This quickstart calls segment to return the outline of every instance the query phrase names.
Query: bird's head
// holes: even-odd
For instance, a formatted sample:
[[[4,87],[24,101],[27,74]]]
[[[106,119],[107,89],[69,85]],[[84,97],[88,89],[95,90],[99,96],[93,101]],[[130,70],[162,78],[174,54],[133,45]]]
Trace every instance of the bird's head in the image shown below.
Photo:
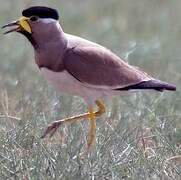
[[[30,40],[33,45],[38,41],[40,44],[41,40],[49,40],[53,38],[56,38],[56,33],[61,30],[61,28],[58,21],[59,19],[59,15],[57,11],[57,10],[48,7],[40,6],[34,6],[32,7],[31,7],[22,11],[22,17],[21,17],[17,20],[7,24],[2,27],[3,28],[8,28],[8,30],[3,34],[7,34],[12,32],[16,32],[20,33],[24,35]]]

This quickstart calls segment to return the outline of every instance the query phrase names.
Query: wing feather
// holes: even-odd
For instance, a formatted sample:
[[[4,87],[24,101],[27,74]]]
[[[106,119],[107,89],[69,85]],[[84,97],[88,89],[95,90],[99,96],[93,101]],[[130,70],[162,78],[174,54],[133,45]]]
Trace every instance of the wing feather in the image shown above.
[[[99,88],[108,88],[110,89],[121,88],[132,85],[137,84],[141,82],[146,81],[152,78],[144,72],[130,65],[122,60],[108,49],[99,46],[95,46],[77,47],[79,46],[68,49],[65,54],[63,59],[65,68],[70,74],[83,83],[89,86],[93,86]]]

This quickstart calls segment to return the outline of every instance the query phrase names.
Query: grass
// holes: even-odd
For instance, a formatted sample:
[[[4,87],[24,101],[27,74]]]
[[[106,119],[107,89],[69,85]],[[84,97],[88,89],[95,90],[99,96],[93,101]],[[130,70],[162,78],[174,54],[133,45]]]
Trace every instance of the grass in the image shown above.
[[[84,151],[86,145],[87,127],[87,122],[72,124],[68,126],[63,126],[55,136],[51,139],[39,139],[42,131],[48,122],[52,121],[50,113],[58,115],[59,109],[50,111],[46,104],[51,104],[51,102],[47,103],[44,98],[35,96],[36,99],[28,100],[28,105],[21,106],[19,104],[11,108],[11,101],[8,96],[7,92],[4,92],[4,101],[2,105],[6,110],[4,112],[4,117],[1,117],[1,123],[7,125],[2,127],[0,133],[1,139],[0,143],[2,146],[0,154],[1,158],[1,179],[11,178],[18,179],[53,179],[51,178],[60,179],[121,179],[167,179],[171,178],[175,179],[179,179],[180,175],[180,171],[179,167],[181,159],[180,155],[180,128],[178,127],[180,119],[180,115],[174,114],[172,111],[165,114],[159,112],[157,107],[164,108],[164,94],[154,98],[154,102],[150,97],[150,105],[143,101],[144,97],[140,94],[139,95],[121,102],[114,98],[114,105],[108,108],[109,112],[102,118],[98,120],[97,125],[98,126],[97,133],[96,143],[92,151],[88,156],[83,158],[79,155]],[[64,107],[69,105],[75,103],[73,107],[72,112],[78,113],[76,103],[82,113],[83,103],[77,98],[73,99],[67,98],[67,102],[63,103]],[[19,106],[22,110],[18,117],[22,118],[19,119],[12,113]],[[42,96],[46,95],[47,99],[51,99],[51,93],[43,92]],[[26,104],[26,98],[22,97],[22,104]],[[63,112],[68,115],[69,110]],[[60,116],[64,114],[60,112]],[[177,156],[176,160],[173,158]]]
[[[44,4],[60,7],[62,15],[61,19],[65,30],[70,33],[77,34],[98,42],[112,49],[119,55],[124,58],[132,64],[139,66],[146,71],[163,80],[176,83],[178,91],[161,93],[154,92],[134,93],[130,96],[121,95],[106,101],[107,113],[97,120],[97,128],[96,143],[90,153],[85,157],[80,156],[86,147],[88,127],[88,121],[62,126],[53,138],[40,139],[42,132],[49,123],[55,120],[84,112],[88,109],[82,99],[55,92],[49,84],[44,81],[33,61],[32,50],[26,40],[16,33],[5,37],[0,35],[0,148],[0,179],[108,179],[144,179],[181,179],[181,101],[181,95],[180,91],[181,77],[180,70],[181,66],[180,39],[180,33],[179,8],[180,2],[146,2],[141,0],[133,5],[130,1],[116,0],[104,3],[95,1],[76,2],[63,0],[59,2],[44,2]],[[0,1],[4,8],[1,12],[0,24],[16,19],[23,5],[27,6],[40,3],[40,0],[35,3],[20,0],[9,4]],[[13,5],[14,11],[7,13]],[[172,15],[170,9],[174,9],[174,19]]]

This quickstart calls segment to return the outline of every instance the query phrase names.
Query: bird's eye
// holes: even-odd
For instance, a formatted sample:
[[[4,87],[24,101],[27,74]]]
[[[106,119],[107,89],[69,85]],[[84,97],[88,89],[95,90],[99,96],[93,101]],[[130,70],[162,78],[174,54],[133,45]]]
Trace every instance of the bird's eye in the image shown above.
[[[40,18],[37,16],[33,16],[29,18],[31,19],[30,20],[32,21],[36,21]]]

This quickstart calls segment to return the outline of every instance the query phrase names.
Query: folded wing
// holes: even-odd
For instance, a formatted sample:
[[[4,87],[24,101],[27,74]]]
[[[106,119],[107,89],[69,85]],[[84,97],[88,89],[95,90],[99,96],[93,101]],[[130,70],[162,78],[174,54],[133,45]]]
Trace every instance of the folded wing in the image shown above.
[[[139,70],[123,61],[117,56],[110,51],[105,48],[94,46],[88,46],[86,47],[76,47],[68,49],[66,52],[63,59],[66,70],[79,81],[89,86],[93,86],[97,88],[116,89],[123,88],[144,82],[153,79],[144,72]]]

